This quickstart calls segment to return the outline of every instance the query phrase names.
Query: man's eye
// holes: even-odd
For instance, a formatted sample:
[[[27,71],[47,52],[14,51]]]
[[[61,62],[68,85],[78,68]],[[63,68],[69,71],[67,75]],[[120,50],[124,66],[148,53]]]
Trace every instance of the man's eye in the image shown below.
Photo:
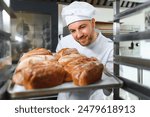
[[[75,31],[74,30],[70,30],[70,33],[74,33]]]

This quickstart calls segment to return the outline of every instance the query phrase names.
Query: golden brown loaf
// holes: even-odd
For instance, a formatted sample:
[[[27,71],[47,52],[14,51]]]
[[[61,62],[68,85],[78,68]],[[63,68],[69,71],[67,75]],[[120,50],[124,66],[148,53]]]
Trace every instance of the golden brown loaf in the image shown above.
[[[93,58],[82,57],[77,59],[76,59],[70,62],[64,67],[65,69],[69,74],[69,75],[72,79],[74,84],[80,86],[88,85],[89,84],[94,83],[101,79],[102,74],[104,66],[103,68],[103,64],[100,63],[97,59],[92,57]]]
[[[44,48],[36,48],[28,52],[23,54],[24,55],[20,58],[20,62],[21,61],[31,56],[38,55],[52,55],[51,51],[48,50]]]
[[[18,63],[17,68],[16,66],[15,72],[13,76],[13,81],[18,84],[21,85],[25,84],[23,83],[24,79],[22,72],[22,70],[26,69],[25,68],[30,66],[31,65],[38,64],[40,62],[48,60],[51,61],[55,61],[55,58],[51,55],[36,55],[32,56],[26,57],[26,59],[24,59]]]
[[[80,54],[69,54],[71,55],[66,55],[59,58],[58,61],[59,63],[65,66],[65,65],[74,60],[78,58],[84,57],[86,57]]]
[[[19,63],[16,69],[16,70],[23,69],[23,68],[28,66],[30,64],[37,64],[39,62],[48,60],[53,61],[55,61],[55,58],[51,55],[33,55],[35,56],[31,56],[25,59],[20,62]]]
[[[67,82],[68,82],[72,81],[72,77],[70,71],[70,70],[65,67],[68,63],[78,58],[85,57],[85,56],[80,54],[77,49],[73,48],[64,48],[62,49],[56,53],[56,57],[57,55],[56,59],[57,58],[59,63],[64,66],[64,68],[67,73],[66,77],[64,81]]]
[[[62,57],[66,55],[75,54],[80,54],[77,49],[73,48],[64,48],[62,49],[55,54],[57,55],[55,55],[58,60],[61,56]]]
[[[57,62],[55,61],[56,62],[52,61],[54,62],[48,61],[43,61],[45,62],[40,62],[37,64],[32,65],[29,67],[25,68],[23,72],[24,76],[24,85],[26,89],[30,89],[45,88],[56,86],[62,84],[64,80],[66,73],[62,66]]]
[[[75,65],[70,66],[69,67],[70,63],[77,64],[75,63],[74,62],[74,61],[82,58],[86,58],[88,57],[78,54],[69,54],[71,55],[67,55],[62,57],[57,61],[62,65],[63,65],[65,70],[67,73],[66,77],[64,81],[67,82],[73,81],[71,73],[72,73],[71,70],[74,66]]]

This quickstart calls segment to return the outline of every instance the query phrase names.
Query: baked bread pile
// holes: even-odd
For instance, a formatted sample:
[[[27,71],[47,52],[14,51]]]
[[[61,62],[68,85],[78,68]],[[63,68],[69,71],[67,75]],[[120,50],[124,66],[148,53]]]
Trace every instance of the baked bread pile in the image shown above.
[[[26,53],[21,57],[17,66],[15,70],[15,72],[13,76],[13,80],[16,84],[21,85],[22,85],[27,89],[31,89],[46,88],[54,86],[56,86],[63,83],[66,73],[66,71],[64,70],[62,65],[60,65],[50,51],[47,50],[43,48],[37,48],[33,50]]]
[[[24,86],[26,89],[30,89],[47,88],[59,85],[65,82],[72,82],[76,85],[80,86],[84,86],[89,84],[94,83],[101,79],[102,74],[103,70],[103,64],[93,57],[89,58],[84,55],[80,54],[76,49],[72,48],[65,48],[54,54],[51,52],[43,48],[36,48],[24,54],[20,59],[13,76],[13,80],[16,84]]]

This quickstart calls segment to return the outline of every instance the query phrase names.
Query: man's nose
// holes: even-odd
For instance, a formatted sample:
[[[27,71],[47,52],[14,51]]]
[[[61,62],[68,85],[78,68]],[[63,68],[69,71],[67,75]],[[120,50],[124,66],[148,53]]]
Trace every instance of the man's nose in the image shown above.
[[[76,33],[78,39],[82,37],[82,35],[83,35],[81,31],[78,30]]]

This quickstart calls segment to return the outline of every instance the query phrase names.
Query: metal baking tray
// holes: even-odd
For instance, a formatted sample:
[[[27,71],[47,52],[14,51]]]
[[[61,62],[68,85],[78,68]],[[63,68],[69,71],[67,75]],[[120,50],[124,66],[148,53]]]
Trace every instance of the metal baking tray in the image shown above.
[[[11,99],[25,99],[29,98],[45,96],[49,96],[53,94],[59,93],[60,92],[78,90],[95,89],[112,88],[118,88],[123,86],[123,81],[122,81],[119,79],[110,75],[103,73],[102,78],[102,79],[97,82],[96,83],[85,86],[77,86],[72,83],[74,82],[70,82],[64,83],[60,85],[53,87],[49,88],[37,89],[31,90],[27,90],[22,86],[17,85],[12,82],[12,81],[11,79],[7,90],[9,94]]]

